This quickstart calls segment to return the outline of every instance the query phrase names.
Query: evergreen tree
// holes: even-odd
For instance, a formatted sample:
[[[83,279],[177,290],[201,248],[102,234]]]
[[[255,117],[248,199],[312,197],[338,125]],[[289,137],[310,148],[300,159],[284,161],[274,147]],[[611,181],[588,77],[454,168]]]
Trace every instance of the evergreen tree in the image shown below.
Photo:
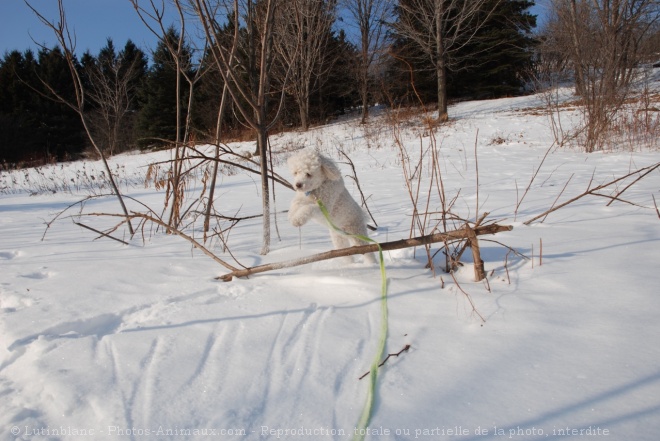
[[[343,114],[346,109],[360,104],[360,98],[355,79],[354,71],[356,68],[357,48],[347,40],[345,32],[341,30],[338,35],[333,33],[328,40],[327,46],[324,52],[323,65],[319,71],[324,74],[318,79],[319,89],[311,96],[310,105],[310,115],[314,121],[323,121],[333,115]]]
[[[26,51],[24,55],[14,51],[5,56],[0,69],[0,126],[2,134],[0,138],[0,159],[13,162],[23,161],[36,164],[52,160],[64,160],[77,158],[84,149],[83,128],[77,114],[66,105],[56,100],[49,88],[53,90],[63,99],[71,101],[75,100],[73,87],[68,76],[68,68],[61,50],[57,47],[51,50],[41,49],[36,60],[31,51]]]
[[[390,49],[392,56],[386,64],[386,69],[384,91],[392,105],[417,105],[437,102],[437,81],[434,67],[419,48],[404,38],[399,37],[394,39]]]
[[[36,67],[36,61],[32,52],[27,50],[24,55],[17,51],[6,54],[0,65],[0,162],[17,163],[24,161],[32,161],[45,156],[45,152],[40,149],[43,145],[35,129],[38,125],[38,113],[36,95],[27,85],[34,82],[34,74]]]
[[[140,105],[138,98],[138,93],[144,83],[148,70],[148,58],[144,51],[140,49],[129,39],[117,57],[121,60],[119,73],[120,77],[128,77],[128,85],[130,105],[131,112],[135,112],[139,111]],[[129,70],[131,71],[129,75]]]
[[[224,81],[213,58],[213,54],[209,51],[207,51],[201,61],[200,68],[206,71],[195,89],[195,105],[193,109],[193,115],[194,129],[196,133],[196,139],[211,142],[215,142],[215,134],[218,121],[217,121],[224,83]],[[222,129],[225,139],[230,132],[242,126],[238,122],[232,112],[225,110],[222,122]],[[227,97],[228,103],[231,99]]]
[[[79,116],[66,105],[56,100],[42,97],[38,101],[39,115],[39,127],[35,128],[45,138],[45,146],[48,157],[53,157],[59,161],[64,160],[77,159],[84,149],[85,145],[84,131]],[[63,99],[73,104],[76,98],[67,63],[61,48],[57,47],[51,50],[43,49],[38,54],[37,76],[39,83],[35,87],[39,88],[45,96],[52,96],[49,89],[53,90]]]
[[[137,147],[137,131],[136,129],[138,116],[141,109],[141,103],[139,96],[146,80],[148,69],[148,58],[145,52],[140,49],[129,39],[126,43],[124,47],[119,53],[118,57],[120,61],[119,76],[127,81],[126,87],[128,103],[128,112],[124,120],[124,149],[131,149]]]
[[[535,3],[530,0],[488,0],[492,2],[499,2],[494,14],[485,23],[471,42],[460,51],[458,59],[461,61],[449,73],[448,86],[451,97],[499,97],[518,94],[522,91],[532,68],[533,50],[537,41],[531,33],[536,26],[536,17],[527,11]]]
[[[177,105],[177,99],[182,103],[184,110],[187,99],[187,87],[182,87],[181,96],[177,98],[177,69],[172,55],[165,42],[160,41],[153,55],[153,64],[147,73],[139,95],[139,101],[140,109],[137,121],[138,145],[143,148],[152,145],[164,145],[163,140],[174,141],[177,137]],[[169,45],[175,48],[178,44],[180,34],[172,27],[168,29],[166,37]],[[191,54],[190,49],[184,47],[182,53],[183,60],[182,65],[190,66]],[[185,120],[185,114],[181,120]]]

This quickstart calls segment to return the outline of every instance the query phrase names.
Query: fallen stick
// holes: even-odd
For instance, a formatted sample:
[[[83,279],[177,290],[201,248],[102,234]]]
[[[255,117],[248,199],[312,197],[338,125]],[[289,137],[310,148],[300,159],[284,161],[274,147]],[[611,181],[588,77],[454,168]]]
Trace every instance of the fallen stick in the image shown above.
[[[359,254],[364,254],[378,251],[378,244],[369,244],[334,250],[312,255],[303,258],[271,263],[243,269],[237,269],[217,278],[224,281],[230,281],[235,277],[246,277],[250,275],[273,270],[298,266],[314,262]],[[433,243],[464,239],[470,238],[471,234],[469,227],[459,229],[444,233],[440,233],[389,242],[381,243],[380,247],[384,251],[427,245]],[[513,226],[503,226],[496,224],[491,224],[484,226],[480,226],[472,230],[476,236],[491,234],[512,230]]]
[[[386,358],[378,365],[378,367],[382,367],[391,357],[398,357],[404,352],[408,352],[408,351],[411,347],[408,343],[406,346],[397,353],[392,353],[388,354]],[[360,380],[364,378],[370,374],[370,370],[358,378],[358,380]]]
[[[101,235],[102,236],[119,242],[125,245],[129,245],[129,243],[120,239],[114,237],[109,234],[103,232],[91,227],[78,222],[74,222],[74,224],[94,232]]]

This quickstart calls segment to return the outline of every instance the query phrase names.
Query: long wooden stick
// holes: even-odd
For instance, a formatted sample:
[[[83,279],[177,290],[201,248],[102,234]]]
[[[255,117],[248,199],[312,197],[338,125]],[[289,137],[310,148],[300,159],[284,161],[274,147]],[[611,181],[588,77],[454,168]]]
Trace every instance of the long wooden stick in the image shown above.
[[[271,263],[243,269],[238,269],[216,278],[225,281],[230,281],[235,277],[246,277],[250,275],[273,270],[298,266],[314,262],[359,254],[364,254],[378,251],[378,244],[369,244],[367,245],[355,246],[312,255],[303,258]],[[464,239],[468,239],[471,234],[468,228],[462,228],[453,231],[388,242],[381,243],[380,246],[383,251],[427,245],[433,243]],[[495,234],[500,232],[513,230],[513,226],[503,226],[496,224],[491,224],[484,226],[480,226],[472,230],[476,236],[490,234]]]

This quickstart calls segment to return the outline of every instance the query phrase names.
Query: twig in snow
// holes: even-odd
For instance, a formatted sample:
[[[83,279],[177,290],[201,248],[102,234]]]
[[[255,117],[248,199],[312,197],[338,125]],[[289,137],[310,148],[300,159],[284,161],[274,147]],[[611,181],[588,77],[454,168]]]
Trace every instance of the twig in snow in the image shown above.
[[[616,194],[616,195],[612,197],[612,200],[605,206],[610,206],[614,201],[619,199],[619,196],[640,180],[657,168],[657,164],[656,163],[656,167],[651,168],[644,173],[642,174]],[[656,208],[657,210],[657,205]]]
[[[660,168],[660,162],[650,166],[639,169],[622,176],[611,181],[593,188],[591,186],[593,179],[593,175],[585,192],[561,204],[556,206],[537,216],[524,222],[525,225],[529,225],[538,219],[547,217],[548,214],[574,202],[588,195],[605,196],[597,192],[603,189],[634,175],[644,173],[633,182],[638,182],[643,177],[647,175],[652,171]]]
[[[484,323],[486,322],[485,318],[479,313],[470,295],[464,290],[463,290],[455,276],[453,272],[448,273],[451,275],[457,287],[465,296],[470,304],[472,308],[474,313],[476,313],[482,321]]]
[[[392,353],[388,354],[386,358],[378,365],[378,367],[382,367],[391,357],[396,357],[400,356],[403,352],[407,352],[411,347],[408,343],[397,353]],[[368,371],[358,378],[360,380],[364,378],[370,374],[370,371]]]
[[[551,151],[556,147],[554,142],[547,150],[544,155],[538,167],[533,174],[522,196],[518,201],[514,213],[514,221],[517,217],[518,211],[525,197],[529,191],[540,170]],[[516,184],[516,192],[518,192],[517,183]]]
[[[573,173],[569,178],[567,182],[565,184],[563,188],[553,203],[551,207],[551,209],[555,206],[557,202],[566,189],[571,180],[574,175]],[[541,221],[541,223],[544,222],[548,215],[549,215],[550,211],[548,211],[546,215]]]
[[[513,250],[511,249],[510,248],[505,257],[504,267],[505,269],[508,281],[509,286],[511,283],[508,267],[508,259],[509,253]]]
[[[87,229],[101,235],[102,236],[119,242],[125,245],[129,245],[130,244],[120,239],[114,237],[109,234],[100,231],[96,229],[78,222],[74,222],[74,224]]]

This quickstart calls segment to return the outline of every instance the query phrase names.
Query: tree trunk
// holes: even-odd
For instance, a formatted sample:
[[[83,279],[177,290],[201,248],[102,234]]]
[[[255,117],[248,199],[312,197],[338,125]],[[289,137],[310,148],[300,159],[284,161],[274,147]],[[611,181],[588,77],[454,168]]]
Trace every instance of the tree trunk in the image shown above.
[[[257,148],[260,154],[262,201],[263,219],[263,242],[260,254],[265,255],[269,254],[271,237],[270,226],[270,194],[268,176],[268,157],[267,153],[268,135],[265,127],[259,130],[257,136]]]
[[[298,101],[299,107],[299,112],[301,127],[302,131],[307,131],[309,127],[309,87],[303,87],[303,93]]]
[[[361,64],[358,69],[359,69],[360,94],[361,96],[362,105],[361,124],[366,124],[369,114],[368,90],[369,80],[369,39],[368,30],[366,25],[362,25],[361,31],[362,39]]]
[[[438,122],[446,122],[448,119],[448,109],[446,83],[446,68],[443,39],[443,28],[442,24],[443,8],[443,2],[439,0],[436,4],[435,28],[436,50],[436,64],[437,86],[438,112]]]
[[[585,75],[583,69],[583,61],[584,61],[581,50],[581,44],[579,40],[579,34],[580,36],[579,28],[580,24],[578,20],[578,16],[576,0],[571,0],[571,5],[569,9],[570,13],[570,23],[572,31],[571,34],[573,49],[573,62],[575,73],[575,80],[576,94],[579,96],[585,97],[587,93],[585,83]]]

